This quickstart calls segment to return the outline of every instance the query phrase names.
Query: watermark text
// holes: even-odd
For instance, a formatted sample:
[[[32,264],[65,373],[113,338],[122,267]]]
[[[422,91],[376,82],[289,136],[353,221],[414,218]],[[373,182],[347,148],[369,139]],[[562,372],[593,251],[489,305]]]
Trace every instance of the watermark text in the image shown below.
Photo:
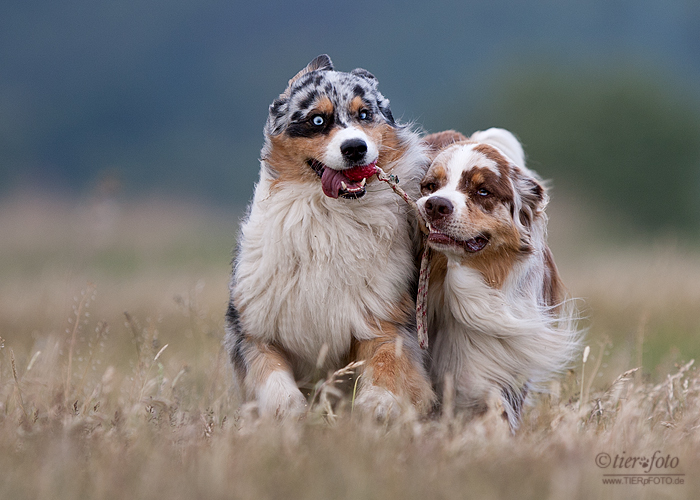
[[[620,485],[680,485],[685,484],[685,474],[679,469],[680,459],[670,454],[665,454],[660,450],[656,450],[651,456],[645,455],[634,456],[628,455],[625,451],[612,455],[603,451],[595,456],[595,464],[606,472],[603,476],[603,484]]]

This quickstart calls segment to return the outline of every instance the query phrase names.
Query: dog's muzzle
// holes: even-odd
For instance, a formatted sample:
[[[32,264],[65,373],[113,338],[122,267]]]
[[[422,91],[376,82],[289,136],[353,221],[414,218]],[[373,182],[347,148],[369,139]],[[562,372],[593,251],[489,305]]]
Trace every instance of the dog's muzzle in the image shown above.
[[[321,179],[322,188],[325,195],[332,198],[358,199],[365,195],[367,179],[376,173],[376,161],[366,165],[361,165],[343,170],[335,170],[314,159],[310,159],[308,164]]]
[[[460,247],[470,253],[475,253],[480,251],[486,247],[490,239],[489,235],[481,234],[467,240],[459,240],[437,229],[443,223],[454,213],[454,206],[451,201],[446,198],[438,196],[432,196],[426,200],[423,206],[423,211],[430,225],[430,232],[428,237],[428,241],[437,245],[457,247]]]

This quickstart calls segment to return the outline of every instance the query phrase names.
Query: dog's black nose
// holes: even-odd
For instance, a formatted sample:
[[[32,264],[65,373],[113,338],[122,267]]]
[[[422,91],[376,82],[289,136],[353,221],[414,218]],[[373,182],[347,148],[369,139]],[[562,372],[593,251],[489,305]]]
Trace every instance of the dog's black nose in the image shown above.
[[[352,162],[358,162],[362,160],[364,156],[367,151],[367,146],[366,142],[362,139],[356,138],[352,138],[354,139],[349,139],[342,143],[340,147],[341,153],[346,159]]]
[[[429,219],[434,220],[447,217],[452,214],[454,210],[454,206],[448,199],[438,196],[434,196],[427,199],[424,206],[425,212]]]

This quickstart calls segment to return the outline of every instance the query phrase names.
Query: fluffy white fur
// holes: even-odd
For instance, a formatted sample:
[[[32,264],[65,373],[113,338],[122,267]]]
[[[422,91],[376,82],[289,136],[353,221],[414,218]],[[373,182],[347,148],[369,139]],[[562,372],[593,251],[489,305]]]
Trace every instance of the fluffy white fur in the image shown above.
[[[242,224],[232,294],[241,293],[237,304],[247,333],[260,341],[278,344],[291,354],[300,371],[315,365],[322,345],[329,345],[324,367],[336,367],[346,358],[352,337],[366,340],[374,336],[364,319],[368,316],[381,320],[390,320],[391,306],[399,302],[415,266],[411,225],[407,216],[407,206],[384,183],[374,182],[367,185],[367,194],[361,200],[341,201],[327,197],[320,189],[311,189],[305,184],[290,185],[271,193],[267,170],[263,163],[248,220]],[[416,136],[399,163],[382,167],[391,170],[417,195],[418,178],[424,170],[425,155]]]
[[[263,415],[297,414],[306,402],[297,386],[348,364],[353,343],[375,339],[381,322],[396,322],[397,308],[403,307],[416,275],[415,262],[418,239],[417,223],[404,202],[385,184],[373,178],[362,184],[367,193],[357,199],[332,198],[323,193],[321,179],[312,179],[314,165],[284,157],[287,178],[281,181],[280,168],[265,159],[275,157],[274,138],[287,137],[287,130],[299,130],[299,115],[306,113],[305,122],[313,122],[313,111],[308,111],[308,103],[325,95],[334,107],[334,127],[330,134],[308,135],[309,139],[297,139],[299,132],[289,133],[288,139],[315,151],[324,168],[342,171],[350,167],[342,146],[352,140],[362,140],[367,145],[363,163],[372,164],[379,159],[379,166],[401,178],[401,184],[412,197],[417,197],[419,182],[429,162],[426,147],[409,127],[394,124],[387,101],[376,89],[376,78],[363,69],[347,73],[334,72],[328,56],[320,56],[290,81],[288,89],[270,108],[259,178],[247,218],[242,222],[230,290],[231,298],[227,320],[226,344],[249,399],[255,399]],[[384,387],[374,386],[369,373],[362,378],[356,404],[381,416],[396,414],[397,397]],[[376,130],[360,121],[351,104],[359,86],[362,95],[376,102],[374,121],[392,129],[395,142],[378,143]],[[424,407],[431,405],[433,397],[412,326],[400,325],[397,332],[425,389]],[[392,148],[399,148],[400,156]]]
[[[282,370],[271,372],[264,384],[254,389],[255,396],[258,406],[259,412],[264,415],[286,415],[295,416],[300,414],[306,405],[306,401],[303,395],[298,391],[296,383],[293,377],[289,372]]]

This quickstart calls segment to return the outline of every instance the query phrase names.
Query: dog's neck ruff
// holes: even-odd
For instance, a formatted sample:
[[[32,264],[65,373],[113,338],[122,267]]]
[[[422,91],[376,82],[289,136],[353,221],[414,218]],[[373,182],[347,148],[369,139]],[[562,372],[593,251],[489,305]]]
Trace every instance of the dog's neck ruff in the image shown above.
[[[340,364],[350,348],[351,337],[358,340],[375,338],[377,321],[396,321],[397,305],[406,299],[412,277],[410,269],[414,259],[411,241],[411,222],[402,203],[395,201],[395,195],[378,182],[368,182],[366,196],[352,202],[328,198],[316,183],[278,183],[270,176],[264,159],[251,208],[241,226],[238,255],[235,262],[232,287],[242,326],[257,340],[275,343],[294,355],[296,360],[314,366],[323,343],[329,346],[326,363],[330,367]],[[383,165],[386,169],[410,180],[409,187],[418,186],[417,177],[422,175],[426,158],[417,137],[409,135],[405,138],[404,155]],[[408,190],[413,197],[418,193]]]

